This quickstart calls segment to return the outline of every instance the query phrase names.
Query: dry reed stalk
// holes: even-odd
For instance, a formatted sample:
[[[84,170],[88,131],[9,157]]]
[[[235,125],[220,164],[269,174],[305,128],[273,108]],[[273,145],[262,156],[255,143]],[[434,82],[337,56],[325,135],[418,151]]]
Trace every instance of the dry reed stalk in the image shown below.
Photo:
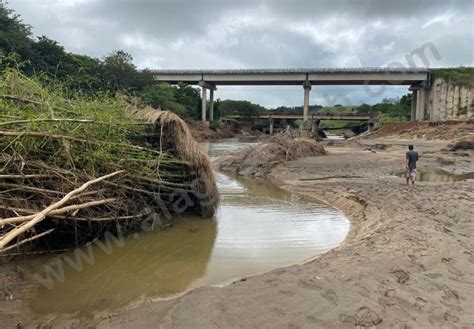
[[[95,206],[111,203],[117,200],[116,198],[110,198],[108,199],[93,201],[81,204],[67,206],[65,207],[50,211],[48,215],[58,215],[66,213],[72,211],[74,211],[90,207]],[[21,216],[6,218],[4,219],[0,219],[0,225],[14,224],[24,222],[30,220],[34,218],[35,214],[31,215]],[[32,210],[24,209],[15,209],[16,211],[25,212],[33,212]],[[69,200],[73,200],[72,196]]]
[[[19,227],[9,232],[3,236],[0,240],[0,252],[3,252],[3,250],[7,244],[20,235],[28,230],[41,221],[52,211],[59,208],[63,205],[72,197],[82,192],[90,186],[99,182],[110,178],[119,174],[123,173],[125,171],[116,171],[116,172],[88,181],[78,188],[66,194],[63,198],[56,202],[52,204],[43,210],[37,213],[30,221]]]

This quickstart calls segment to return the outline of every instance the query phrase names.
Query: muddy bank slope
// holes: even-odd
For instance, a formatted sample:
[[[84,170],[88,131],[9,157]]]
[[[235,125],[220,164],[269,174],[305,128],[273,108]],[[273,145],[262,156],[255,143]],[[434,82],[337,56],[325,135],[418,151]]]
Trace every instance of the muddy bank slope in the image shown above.
[[[402,179],[388,175],[402,166],[406,141],[394,140],[366,140],[362,142],[328,148],[330,155],[302,159],[279,166],[273,170],[273,176],[281,181],[284,188],[323,200],[343,210],[352,219],[352,229],[347,239],[341,246],[302,265],[278,269],[263,275],[251,277],[222,288],[205,287],[190,292],[179,298],[163,302],[155,301],[119,312],[99,322],[99,328],[144,328],[152,326],[163,328],[349,328],[375,326],[379,328],[472,328],[474,324],[474,242],[472,236],[474,229],[473,181],[450,183],[420,183],[414,188],[405,187]],[[447,142],[416,142],[421,155],[421,167],[440,166],[439,156],[448,159],[451,170],[459,166],[466,170],[474,171],[472,150],[463,153],[441,152]],[[374,144],[383,149],[374,152]]]

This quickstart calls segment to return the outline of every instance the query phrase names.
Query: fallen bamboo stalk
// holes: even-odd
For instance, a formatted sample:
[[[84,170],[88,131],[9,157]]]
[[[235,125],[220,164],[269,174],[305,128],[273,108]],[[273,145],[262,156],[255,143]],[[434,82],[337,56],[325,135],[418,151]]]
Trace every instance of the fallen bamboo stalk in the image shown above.
[[[82,221],[95,222],[119,220],[129,220],[133,219],[142,218],[148,214],[139,214],[137,215],[118,216],[100,217],[78,217],[73,219],[76,221]],[[57,215],[51,217],[63,220],[67,220],[68,218],[64,216],[55,216]]]
[[[50,118],[46,119],[26,120],[19,120],[2,122],[1,121],[0,126],[4,126],[21,124],[26,123],[50,122],[63,122],[84,123],[96,123],[109,124],[104,122],[100,122],[88,119],[57,119]]]
[[[43,102],[32,100],[13,95],[9,95],[3,94],[4,95],[0,95],[0,98],[8,99],[9,100],[32,104],[40,106],[49,106],[50,108],[58,110],[63,111],[70,113],[74,113],[73,112],[62,108],[57,106],[51,106],[47,105]]]
[[[100,195],[98,194],[103,193],[107,190],[103,189],[100,189],[102,190],[96,190],[88,192],[82,193],[71,198],[70,200],[72,200],[76,199],[81,198],[92,195]]]
[[[0,98],[2,98],[10,100],[18,101],[26,103],[29,103],[37,105],[43,105],[41,102],[27,99],[19,97],[19,96],[12,95],[8,95],[2,94],[4,95],[0,95]]]
[[[16,184],[10,183],[2,183],[1,185],[0,183],[0,187],[5,188],[9,188],[13,190],[18,190],[35,192],[47,194],[65,194],[64,192],[52,190],[23,185]]]
[[[2,252],[4,252],[15,248],[28,242],[35,240],[44,236],[50,233],[56,229],[53,229],[55,228],[51,229],[41,233],[29,238],[23,240],[15,244],[3,249]]]
[[[56,215],[63,214],[68,212],[82,209],[94,206],[101,205],[113,202],[118,200],[115,198],[108,198],[110,199],[98,200],[76,205],[72,205],[61,208],[52,211],[47,215]],[[13,217],[2,219],[0,219],[0,225],[13,224],[22,222],[30,220],[34,218],[35,214],[29,215]],[[11,209],[21,212],[31,212],[35,213],[35,211],[26,209]]]
[[[27,174],[25,175],[0,175],[0,179],[22,179],[39,178],[48,178],[55,177],[54,175],[40,174]]]
[[[143,123],[121,123],[119,124],[102,121],[98,121],[90,119],[79,119],[55,118],[57,119],[50,118],[30,120],[23,119],[20,117],[4,116],[0,116],[0,117],[4,117],[17,120],[7,121],[0,123],[0,126],[4,126],[20,124],[27,123],[50,122],[60,122],[83,123],[93,123],[98,124],[109,125],[117,127],[134,126],[151,126],[154,124],[145,122]],[[148,135],[153,136],[153,133]]]
[[[28,222],[20,227],[16,228],[4,235],[4,236],[0,241],[0,252],[3,252],[3,250],[7,244],[20,235],[25,232],[44,219],[48,213],[59,208],[63,205],[72,197],[82,192],[89,187],[89,186],[117,175],[122,173],[125,171],[121,170],[89,181],[85,183],[80,187],[66,194],[63,198],[49,206],[35,215],[33,219]]]
[[[155,154],[159,154],[160,152],[155,150],[135,145],[131,145],[116,143],[102,141],[88,140],[78,138],[70,136],[64,135],[51,134],[46,132],[30,132],[22,131],[24,132],[10,131],[0,131],[0,136],[11,137],[28,137],[49,138],[65,140],[69,140],[82,143],[96,145],[101,145],[124,146],[133,149],[150,152]]]

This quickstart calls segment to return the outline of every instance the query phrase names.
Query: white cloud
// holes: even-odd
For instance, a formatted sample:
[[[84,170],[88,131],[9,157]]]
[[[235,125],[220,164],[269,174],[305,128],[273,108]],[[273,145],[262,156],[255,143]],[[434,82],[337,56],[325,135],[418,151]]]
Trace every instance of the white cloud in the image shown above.
[[[437,16],[427,21],[422,27],[424,29],[430,26],[431,25],[440,23],[445,25],[449,24],[453,15],[449,13],[438,16]]]

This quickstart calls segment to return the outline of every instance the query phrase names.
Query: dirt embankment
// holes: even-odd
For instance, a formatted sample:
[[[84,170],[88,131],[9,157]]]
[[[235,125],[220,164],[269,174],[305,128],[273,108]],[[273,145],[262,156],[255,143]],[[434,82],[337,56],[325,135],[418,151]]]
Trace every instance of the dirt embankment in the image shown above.
[[[193,137],[198,141],[202,141],[209,140],[227,138],[231,138],[236,136],[236,133],[229,128],[224,126],[218,127],[216,126],[213,130],[208,124],[198,121],[190,120],[186,120],[186,121]]]
[[[474,230],[474,184],[473,180],[453,183],[420,182],[414,187],[406,187],[403,179],[391,175],[392,171],[403,170],[406,141],[378,139],[345,143],[327,147],[328,155],[304,158],[281,164],[272,170],[272,176],[280,181],[283,188],[324,201],[344,211],[352,222],[351,231],[342,245],[304,264],[275,270],[263,275],[247,278],[222,288],[204,287],[172,300],[150,303],[122,311],[100,321],[99,328],[120,328],[157,326],[161,328],[411,328],[472,328],[474,324],[474,292],[472,284],[474,280],[474,243],[472,237]],[[418,141],[414,145],[421,155],[420,169],[440,166],[439,157],[450,159],[450,164],[443,169],[474,171],[473,151],[468,149],[469,157],[446,149],[448,142]]]
[[[454,140],[460,138],[474,139],[474,120],[469,121],[459,121],[437,122],[432,123],[430,122],[417,122],[395,123],[389,123],[384,125],[372,133],[364,137],[371,139],[375,138],[388,137],[413,138],[411,139],[422,138],[428,140]]]

